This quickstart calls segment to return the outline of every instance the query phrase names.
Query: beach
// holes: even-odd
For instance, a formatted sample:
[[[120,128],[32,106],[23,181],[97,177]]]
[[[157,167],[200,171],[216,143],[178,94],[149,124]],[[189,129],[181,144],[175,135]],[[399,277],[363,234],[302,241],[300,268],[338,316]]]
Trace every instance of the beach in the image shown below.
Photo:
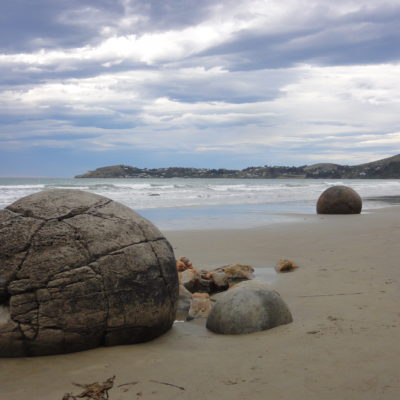
[[[400,206],[393,206],[355,215],[297,215],[296,222],[285,222],[247,229],[164,231],[177,257],[184,255],[199,269],[234,263],[249,264],[257,268],[272,268],[280,258],[289,258],[301,266],[295,272],[273,276],[270,285],[280,293],[293,314],[294,322],[266,331],[243,335],[219,335],[206,330],[204,320],[177,322],[169,332],[153,341],[135,345],[102,348],[71,354],[32,358],[0,359],[0,398],[10,400],[30,399],[61,400],[66,392],[78,394],[83,390],[72,383],[102,382],[115,375],[114,387],[109,391],[109,400],[126,399],[309,399],[398,399],[400,392],[400,354],[398,348],[400,336],[400,271],[399,264]]]

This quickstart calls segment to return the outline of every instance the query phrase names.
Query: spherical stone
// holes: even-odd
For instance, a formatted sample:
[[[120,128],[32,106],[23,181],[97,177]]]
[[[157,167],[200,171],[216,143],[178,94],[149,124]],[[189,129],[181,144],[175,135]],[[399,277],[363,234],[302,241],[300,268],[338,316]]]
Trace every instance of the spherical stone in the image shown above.
[[[362,202],[361,198],[356,191],[349,187],[338,185],[340,186],[333,186],[325,190],[320,196],[317,203],[317,214],[357,214],[361,213],[362,206]]]
[[[154,225],[127,207],[99,195],[77,190],[51,190],[37,193],[23,198],[0,211],[0,356],[23,356],[53,354],[84,350],[102,345],[116,345],[146,341],[156,337],[168,330],[174,321],[178,296],[178,279],[173,251],[169,243]]]
[[[276,291],[272,290],[269,286],[263,283],[255,281],[245,281],[234,286],[218,298],[207,319],[206,327],[214,332],[224,334],[239,334],[248,333],[265,330],[284,324],[292,322],[292,316],[287,306]]]

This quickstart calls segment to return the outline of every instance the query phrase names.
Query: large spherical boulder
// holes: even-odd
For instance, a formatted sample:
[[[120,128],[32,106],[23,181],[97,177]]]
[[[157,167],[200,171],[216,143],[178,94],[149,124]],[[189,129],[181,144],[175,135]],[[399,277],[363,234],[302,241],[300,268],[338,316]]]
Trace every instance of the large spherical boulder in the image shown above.
[[[317,214],[360,214],[362,207],[362,202],[361,198],[356,191],[349,187],[343,186],[337,185],[339,186],[333,186],[324,191],[320,196],[317,203]]]
[[[0,356],[19,356],[52,354],[77,351],[103,345],[113,345],[133,343],[149,340],[158,336],[170,328],[175,318],[178,290],[178,280],[174,256],[171,246],[159,231],[149,222],[127,207],[101,196],[77,190],[52,190],[37,193],[21,199],[0,211]]]
[[[236,285],[219,297],[209,315],[206,324],[207,328],[214,332],[224,334],[242,334],[265,330],[284,324],[292,322],[292,316],[287,306],[276,291],[272,290],[267,284],[255,281],[246,281]]]

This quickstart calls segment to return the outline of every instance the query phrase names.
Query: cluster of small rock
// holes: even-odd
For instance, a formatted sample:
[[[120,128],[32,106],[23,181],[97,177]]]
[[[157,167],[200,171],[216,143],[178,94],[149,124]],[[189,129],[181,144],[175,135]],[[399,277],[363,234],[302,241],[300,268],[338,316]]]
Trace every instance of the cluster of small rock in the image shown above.
[[[236,283],[241,280],[246,280],[254,278],[254,270],[250,265],[235,264],[219,267],[210,271],[204,270],[199,271],[194,268],[189,261],[185,270],[179,270],[178,264],[182,263],[182,259],[187,260],[187,257],[181,257],[177,262],[178,275],[180,281],[187,289],[193,293],[197,292],[214,293],[226,290],[234,283]]]
[[[292,319],[291,313],[278,293],[262,282],[252,281],[254,277],[254,270],[250,265],[233,264],[216,268],[210,271],[195,269],[189,259],[182,257],[177,260],[177,267],[179,279],[179,294],[177,320],[190,320],[196,318],[207,318],[206,327],[216,333],[232,334],[247,333],[271,328],[280,325],[290,323]],[[298,267],[289,260],[280,260],[277,265],[277,270],[282,269],[288,272]]]
[[[179,296],[177,318],[179,320],[191,319],[201,317],[207,317],[212,307],[212,299],[209,297],[220,292],[225,291],[235,284],[244,280],[248,280],[254,278],[254,270],[250,265],[234,264],[216,268],[210,271],[195,269],[189,259],[185,257],[180,257],[176,263],[179,280]]]

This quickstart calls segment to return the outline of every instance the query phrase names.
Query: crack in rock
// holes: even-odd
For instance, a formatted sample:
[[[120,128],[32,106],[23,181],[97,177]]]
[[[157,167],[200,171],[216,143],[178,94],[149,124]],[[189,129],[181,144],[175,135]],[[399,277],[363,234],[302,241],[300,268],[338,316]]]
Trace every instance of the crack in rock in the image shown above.
[[[128,208],[113,201],[91,193],[74,190],[53,190],[34,194],[19,200],[2,212],[14,213],[25,222],[19,225],[10,224],[8,214],[0,220],[0,240],[18,241],[23,224],[37,224],[29,237],[22,257],[19,246],[8,246],[19,250],[6,259],[0,257],[0,280],[4,278],[1,273],[10,267],[14,272],[5,286],[10,307],[0,306],[0,356],[17,356],[55,354],[92,348],[102,344],[109,345],[134,343],[149,340],[162,334],[172,326],[178,293],[178,281],[173,250],[164,237],[152,224]]]
[[[56,220],[61,221],[72,218],[79,215],[87,214],[91,209],[95,210],[110,204],[114,200],[107,199],[94,204],[89,206],[85,206],[74,208],[76,209],[71,210],[65,214],[56,217],[52,217],[46,218],[35,215],[35,213],[28,209],[24,210],[20,210],[20,209],[11,205],[6,207],[6,209],[15,213],[23,217],[27,217],[32,218],[37,220],[48,221]]]

